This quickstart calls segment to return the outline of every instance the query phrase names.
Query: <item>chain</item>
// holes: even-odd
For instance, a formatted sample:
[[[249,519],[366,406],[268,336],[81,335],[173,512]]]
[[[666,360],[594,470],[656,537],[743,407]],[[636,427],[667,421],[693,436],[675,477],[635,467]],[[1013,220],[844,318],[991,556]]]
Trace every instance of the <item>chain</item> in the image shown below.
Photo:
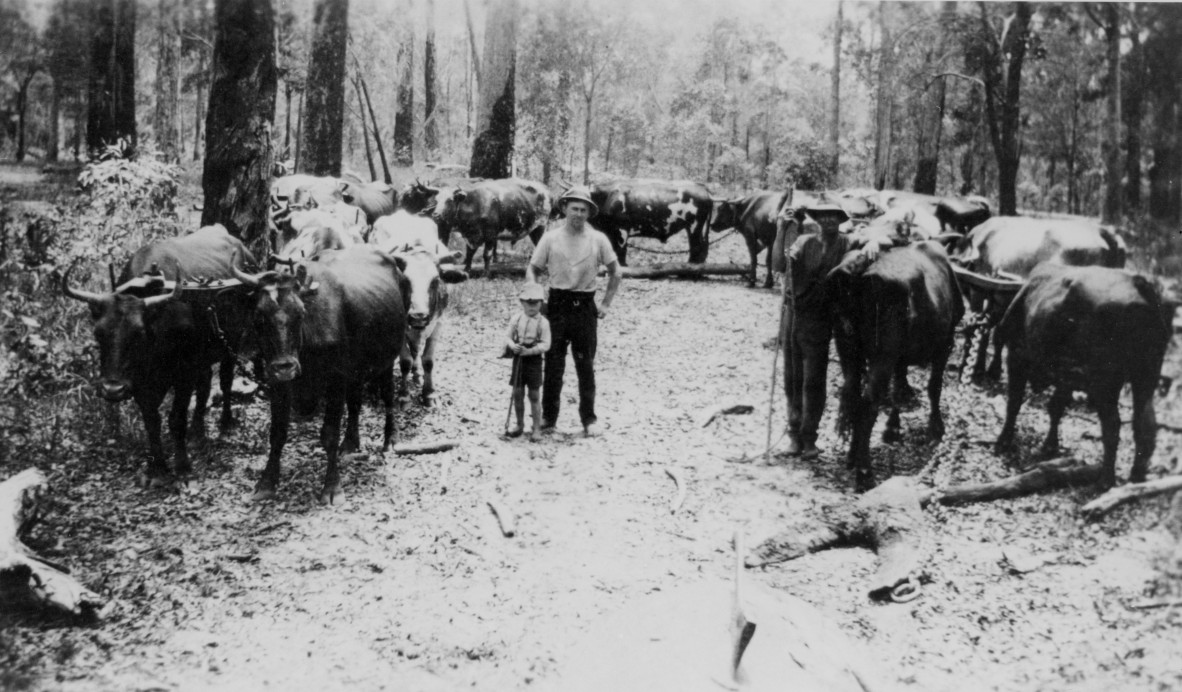
[[[650,249],[627,243],[629,248],[644,252],[655,254],[674,255],[684,254],[686,250],[674,250],[676,251],[666,250]],[[734,228],[719,236],[707,242],[707,247],[721,241],[736,232]]]

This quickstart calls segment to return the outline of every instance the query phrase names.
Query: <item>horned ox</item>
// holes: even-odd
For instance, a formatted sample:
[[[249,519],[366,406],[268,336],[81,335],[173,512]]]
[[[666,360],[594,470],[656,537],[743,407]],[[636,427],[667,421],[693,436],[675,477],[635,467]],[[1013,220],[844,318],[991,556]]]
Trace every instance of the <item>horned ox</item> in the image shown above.
[[[764,191],[729,200],[715,200],[714,213],[710,223],[711,230],[718,232],[733,228],[744,238],[749,252],[751,265],[748,286],[756,286],[758,255],[761,249],[767,248],[767,269],[764,287],[771,288],[774,282],[771,255],[777,229],[777,219],[781,210],[792,197],[791,192],[768,192]]]
[[[595,184],[590,195],[600,211],[591,221],[592,225],[606,234],[616,252],[621,265],[626,265],[627,240],[630,235],[655,238],[663,242],[680,232],[687,232],[689,239],[689,262],[702,264],[707,259],[709,248],[706,229],[713,210],[713,200],[708,190],[702,185],[688,181],[669,181],[638,179]]]

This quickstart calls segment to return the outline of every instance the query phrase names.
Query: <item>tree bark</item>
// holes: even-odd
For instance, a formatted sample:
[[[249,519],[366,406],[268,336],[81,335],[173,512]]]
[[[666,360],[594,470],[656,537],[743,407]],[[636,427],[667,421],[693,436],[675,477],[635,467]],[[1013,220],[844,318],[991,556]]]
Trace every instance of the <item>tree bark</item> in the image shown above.
[[[203,130],[206,117],[205,106],[204,84],[203,80],[197,80],[196,86],[193,151],[193,161],[201,160],[203,153],[204,134]],[[203,50],[199,55],[198,62],[198,73],[205,72],[205,58]]]
[[[399,47],[398,54],[399,75],[397,90],[397,109],[394,121],[394,160],[397,165],[406,166],[413,166],[414,112],[414,88],[413,84],[415,35],[413,25],[408,30],[406,41]]]
[[[843,5],[842,0],[838,0],[834,29],[833,65],[831,75],[831,102],[829,139],[830,171],[830,180],[836,182],[839,168],[840,134],[840,94],[841,50],[843,34]],[[767,167],[770,162],[770,145],[767,140],[769,135],[765,129],[765,155],[763,179],[766,186]]]
[[[515,92],[516,32],[518,13],[518,0],[492,0],[489,7],[485,35],[484,72],[480,84],[480,94],[475,138],[469,176],[473,177],[496,178],[512,178],[512,167],[515,125]]]
[[[1148,210],[1152,219],[1169,224],[1182,222],[1182,146],[1179,135],[1179,120],[1182,115],[1182,91],[1179,87],[1177,75],[1182,66],[1182,59],[1177,48],[1182,39],[1182,4],[1163,4],[1151,6],[1157,19],[1154,30],[1147,38],[1145,45],[1148,84],[1146,91],[1153,98],[1153,162],[1149,170],[1149,188]]]
[[[1142,174],[1141,165],[1142,143],[1142,123],[1144,112],[1145,67],[1139,29],[1135,25],[1130,33],[1131,49],[1125,65],[1125,72],[1127,77],[1124,81],[1123,99],[1121,112],[1126,132],[1125,165],[1125,208],[1131,213],[1141,208],[1141,190]]]
[[[881,37],[876,104],[876,138],[874,172],[874,188],[880,190],[885,188],[890,174],[891,162],[891,138],[893,102],[893,58],[894,46],[887,15],[891,3],[881,3],[879,7],[879,16]]]
[[[370,141],[369,130],[369,120],[366,114],[366,106],[360,84],[359,76],[354,75],[353,83],[357,100],[358,110],[367,164],[369,172],[370,180],[377,180],[377,173],[374,162],[373,153]]]
[[[180,50],[179,8],[175,0],[159,0],[158,51],[155,94],[156,99],[154,121],[157,148],[167,163],[179,163],[180,158],[177,119],[179,95],[179,76],[178,65]]]
[[[58,162],[60,155],[61,111],[61,97],[62,89],[60,89],[58,80],[54,79],[51,95],[49,139],[47,150],[47,162]]]
[[[921,99],[921,114],[920,125],[917,133],[918,147],[916,171],[913,187],[914,192],[925,194],[935,194],[937,190],[940,147],[946,95],[946,77],[942,76],[930,82]],[[950,34],[956,10],[956,1],[945,0],[941,6],[939,23],[936,33],[935,43],[925,55],[925,67],[932,72],[942,71],[942,62],[945,51],[946,37]]]
[[[1020,96],[1021,74],[1027,47],[1031,10],[1029,3],[1015,2],[1013,15],[1005,19],[999,36],[993,32],[986,3],[980,3],[980,15],[982,38],[988,45],[984,62],[985,93],[989,127],[998,169],[999,203],[999,215],[1013,215],[1017,213],[1016,181],[1020,163]]]
[[[384,181],[389,184],[392,184],[392,178],[381,138],[381,130],[376,118],[370,97],[366,81],[362,75],[358,61],[354,58],[355,71],[361,86],[362,94],[365,99],[366,109],[369,114],[371,126],[373,130],[375,146],[377,150],[383,169]]]
[[[347,34],[348,0],[317,0],[314,9],[313,34],[305,93],[304,122],[301,127],[301,160],[298,164],[298,171],[320,176],[339,176],[341,171],[344,106],[345,63]]]
[[[425,0],[426,8],[426,31],[424,61],[424,148],[428,159],[434,158],[438,145],[438,130],[436,120],[436,85],[434,6],[434,0]]]
[[[1105,4],[1105,24],[1108,70],[1107,121],[1103,146],[1105,162],[1106,192],[1101,221],[1108,224],[1118,224],[1123,214],[1122,181],[1123,168],[1121,158],[1121,92],[1122,72],[1120,51],[1121,33],[1120,9],[1116,3],[1110,2]]]
[[[88,93],[87,147],[91,156],[96,155],[100,149],[121,139],[125,140],[133,153],[137,144],[137,133],[135,115],[135,0],[102,0],[95,8],[95,30],[91,45]]]
[[[277,83],[275,58],[274,19],[270,3],[247,0],[217,0],[215,6],[215,37],[209,110],[206,123],[207,147],[202,183],[204,195],[202,225],[221,224],[263,256],[270,250],[267,236],[272,159],[271,139]]]

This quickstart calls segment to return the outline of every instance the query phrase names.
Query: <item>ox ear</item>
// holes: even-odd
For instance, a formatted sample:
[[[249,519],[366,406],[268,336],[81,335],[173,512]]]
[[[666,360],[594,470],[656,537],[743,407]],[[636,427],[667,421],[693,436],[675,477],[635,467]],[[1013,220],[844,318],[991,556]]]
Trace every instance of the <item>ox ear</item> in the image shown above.
[[[440,268],[440,277],[445,283],[452,284],[465,282],[469,278],[467,273],[461,270],[452,267]]]
[[[299,288],[299,296],[304,297],[315,294],[318,290],[319,286],[319,282],[309,279],[306,265],[302,263],[296,266],[295,276],[297,285]]]
[[[400,252],[391,255],[394,260],[399,272],[405,272],[408,264],[406,257]]]

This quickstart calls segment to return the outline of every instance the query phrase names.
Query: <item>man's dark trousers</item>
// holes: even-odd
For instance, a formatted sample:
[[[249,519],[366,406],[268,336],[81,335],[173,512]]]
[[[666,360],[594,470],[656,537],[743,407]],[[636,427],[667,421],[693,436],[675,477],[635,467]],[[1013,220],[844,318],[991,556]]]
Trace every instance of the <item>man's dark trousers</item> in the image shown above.
[[[542,417],[546,424],[554,424],[558,419],[568,346],[574,359],[579,391],[579,413],[582,425],[586,426],[596,422],[594,359],[597,347],[597,329],[598,317],[593,292],[582,292],[551,289],[547,309],[551,332],[551,347],[545,356],[542,407]]]

